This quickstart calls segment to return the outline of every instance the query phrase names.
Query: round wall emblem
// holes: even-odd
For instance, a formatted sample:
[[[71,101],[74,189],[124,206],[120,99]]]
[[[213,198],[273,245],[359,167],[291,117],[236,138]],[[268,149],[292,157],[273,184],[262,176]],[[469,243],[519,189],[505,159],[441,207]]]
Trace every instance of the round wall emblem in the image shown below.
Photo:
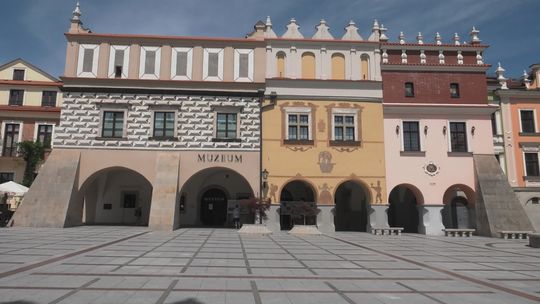
[[[433,176],[439,173],[439,169],[440,169],[437,165],[432,162],[430,162],[424,166],[424,170],[428,175]]]

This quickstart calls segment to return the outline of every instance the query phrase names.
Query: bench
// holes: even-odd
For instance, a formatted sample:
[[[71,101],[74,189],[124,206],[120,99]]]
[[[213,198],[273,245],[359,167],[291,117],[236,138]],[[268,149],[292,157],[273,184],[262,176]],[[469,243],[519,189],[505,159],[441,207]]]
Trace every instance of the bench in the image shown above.
[[[402,232],[404,228],[402,227],[379,227],[375,228],[372,228],[372,233],[375,235],[401,235]]]
[[[504,239],[526,239],[528,238],[528,234],[532,233],[532,231],[500,231],[501,237]]]
[[[536,248],[540,248],[540,233],[531,233],[528,235],[529,239],[529,243],[530,247]]]
[[[475,229],[469,229],[461,228],[463,229],[455,228],[449,228],[445,229],[442,229],[443,232],[444,230],[445,236],[457,237],[455,236],[464,237],[471,237],[472,235],[475,231]]]

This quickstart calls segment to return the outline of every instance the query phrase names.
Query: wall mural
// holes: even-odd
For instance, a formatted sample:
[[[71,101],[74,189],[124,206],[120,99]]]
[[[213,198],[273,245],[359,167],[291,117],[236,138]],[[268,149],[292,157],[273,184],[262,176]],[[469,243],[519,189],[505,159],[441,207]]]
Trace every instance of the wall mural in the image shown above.
[[[333,200],[332,195],[330,191],[332,188],[327,185],[329,184],[325,183],[323,185],[318,187],[320,190],[319,198],[319,202],[323,204],[333,204]]]
[[[318,159],[319,159],[318,163],[320,167],[321,172],[324,173],[331,173],[335,164],[336,163],[332,163],[332,154],[327,151],[323,151],[319,153],[319,155]]]
[[[375,204],[380,203],[382,204],[382,189],[380,180],[378,180],[376,186],[373,185],[373,183],[370,183],[370,187],[376,192],[375,203]]]

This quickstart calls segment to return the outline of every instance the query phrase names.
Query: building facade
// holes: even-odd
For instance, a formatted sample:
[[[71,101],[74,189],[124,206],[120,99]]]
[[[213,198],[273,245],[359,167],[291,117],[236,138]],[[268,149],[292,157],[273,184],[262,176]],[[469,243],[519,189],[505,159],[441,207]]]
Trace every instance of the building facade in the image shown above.
[[[504,152],[507,176],[509,181],[536,230],[540,230],[540,166],[538,160],[538,155],[540,151],[540,128],[538,112],[540,111],[540,64],[532,64],[529,72],[525,71],[521,80],[509,80],[504,77],[505,70],[499,65],[497,75],[498,86],[494,93],[500,105],[501,117],[499,127],[504,133]]]
[[[57,79],[26,61],[22,59],[16,59],[0,66],[0,154],[0,184],[11,180],[22,184],[26,163],[18,152],[18,144],[23,141],[40,141],[46,148],[48,153],[52,147],[52,142],[54,135],[54,129],[58,125],[60,117],[60,109],[62,102],[62,97],[60,92],[61,82]]]
[[[149,225],[152,229],[169,230],[186,225],[227,226],[230,220],[231,204],[260,195],[260,103],[264,93],[265,62],[264,25],[259,25],[248,38],[238,39],[94,34],[82,26],[80,8],[76,7],[67,37],[66,65],[63,80],[64,99],[60,126],[56,129],[55,149],[15,217],[15,225],[46,226],[69,226],[87,224]],[[54,175],[54,186],[49,182]]]
[[[320,22],[313,37],[307,38],[302,35],[296,22],[293,18],[281,38],[276,36],[268,19],[266,26],[267,73],[266,78],[266,100],[262,110],[263,125],[262,130],[263,138],[262,165],[269,172],[268,183],[268,196],[273,203],[269,221],[275,230],[288,230],[295,224],[316,224],[321,231],[370,231],[371,225],[370,216],[374,217],[371,206],[386,202],[386,189],[382,116],[382,93],[380,69],[379,36],[379,25],[375,22],[371,36],[367,40],[361,37],[355,24],[351,21],[342,37],[334,38],[324,20]],[[312,203],[313,212],[309,215],[299,214],[296,210],[307,203]]]
[[[433,42],[426,42],[420,32],[414,42],[406,42],[402,32],[397,42],[382,41],[382,61],[381,66],[383,83],[385,146],[387,186],[389,190],[388,205],[388,222],[389,226],[404,227],[405,232],[433,234],[441,234],[443,228],[475,228],[476,218],[475,214],[476,184],[473,156],[477,154],[493,154],[491,115],[497,108],[486,103],[486,71],[489,67],[483,60],[483,53],[487,46],[482,44],[478,37],[478,31],[473,28],[470,42],[461,42],[459,36],[455,35],[452,43],[444,43],[438,33]]]

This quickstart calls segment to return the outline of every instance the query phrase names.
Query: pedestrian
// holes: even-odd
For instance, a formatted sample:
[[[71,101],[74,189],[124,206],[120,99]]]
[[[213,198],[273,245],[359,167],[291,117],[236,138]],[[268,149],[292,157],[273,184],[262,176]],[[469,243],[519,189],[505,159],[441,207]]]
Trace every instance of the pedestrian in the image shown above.
[[[240,210],[238,204],[237,204],[234,209],[233,212],[233,223],[236,229],[239,229],[240,227]]]

